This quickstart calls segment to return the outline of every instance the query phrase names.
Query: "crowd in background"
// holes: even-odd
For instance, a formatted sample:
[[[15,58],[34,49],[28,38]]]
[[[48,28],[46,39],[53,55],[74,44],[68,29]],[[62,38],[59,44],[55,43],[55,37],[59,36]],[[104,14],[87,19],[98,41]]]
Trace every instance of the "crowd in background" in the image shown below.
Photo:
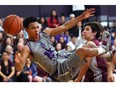
[[[26,41],[27,38],[28,40],[28,35],[24,29],[22,29],[18,35],[13,36],[6,33],[2,27],[3,21],[4,20],[0,19],[0,81],[3,82],[27,82],[25,81],[34,82],[47,82],[52,81],[52,77],[50,77],[48,73],[41,69],[41,67],[37,66],[32,60],[31,62],[31,58],[28,58],[25,65],[23,72],[17,72],[15,69],[14,55],[17,53],[20,55],[21,50],[24,46]],[[86,40],[82,40],[82,32],[84,23],[83,22],[79,22],[76,26],[72,27],[69,31],[64,32],[56,36],[52,36],[51,39],[51,41],[57,52],[59,52],[64,49],[68,51],[73,50],[77,47],[86,42]],[[46,28],[54,28],[59,26],[65,23],[66,22],[66,18],[65,15],[58,16],[56,10],[52,10],[54,11],[51,11],[50,15],[48,18],[42,17],[41,16],[38,20],[39,24],[40,22],[41,32]],[[116,22],[114,22],[114,28],[109,29],[106,25],[104,28],[104,29],[111,33],[112,39],[111,37],[112,45],[111,43],[112,49],[112,50],[116,50]],[[75,14],[70,14],[69,17],[71,21],[74,17],[75,19]]]

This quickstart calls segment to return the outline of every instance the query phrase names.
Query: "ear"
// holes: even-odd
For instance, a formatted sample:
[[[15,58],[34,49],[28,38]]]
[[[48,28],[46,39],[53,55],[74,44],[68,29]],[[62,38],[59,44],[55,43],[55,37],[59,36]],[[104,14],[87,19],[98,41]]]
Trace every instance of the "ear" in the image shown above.
[[[93,32],[94,36],[98,33],[97,32]]]

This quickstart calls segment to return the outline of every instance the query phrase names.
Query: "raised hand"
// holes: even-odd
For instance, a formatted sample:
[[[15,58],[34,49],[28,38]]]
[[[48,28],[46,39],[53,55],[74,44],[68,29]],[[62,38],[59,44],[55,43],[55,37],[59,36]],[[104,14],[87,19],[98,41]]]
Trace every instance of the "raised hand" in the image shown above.
[[[82,15],[84,19],[88,18],[92,16],[94,16],[95,10],[95,8],[91,8],[86,10],[82,13]]]

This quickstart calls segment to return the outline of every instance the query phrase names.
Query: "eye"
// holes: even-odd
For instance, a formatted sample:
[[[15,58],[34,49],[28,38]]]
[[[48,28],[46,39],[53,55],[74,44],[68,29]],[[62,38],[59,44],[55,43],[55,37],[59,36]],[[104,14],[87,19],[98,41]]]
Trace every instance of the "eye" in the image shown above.
[[[36,27],[39,28],[39,26]]]

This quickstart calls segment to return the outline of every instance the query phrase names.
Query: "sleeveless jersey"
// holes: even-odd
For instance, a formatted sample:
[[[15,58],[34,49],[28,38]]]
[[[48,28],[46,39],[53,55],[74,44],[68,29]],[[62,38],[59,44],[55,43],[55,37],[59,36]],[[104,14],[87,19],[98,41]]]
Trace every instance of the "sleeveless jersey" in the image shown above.
[[[107,76],[106,72],[107,72],[106,60],[104,58],[100,57],[96,56],[98,57],[93,57],[90,64],[90,67],[86,74],[84,82],[85,81],[91,81],[102,82],[106,82],[107,80]],[[98,40],[94,39],[93,41],[98,47],[100,45]]]
[[[31,40],[28,40],[26,44],[29,48],[31,52],[32,57],[32,61],[33,61],[37,64],[43,69],[47,72],[52,76],[58,80],[59,81],[68,81],[75,77],[78,72],[80,67],[81,67],[81,65],[85,63],[84,59],[81,63],[80,60],[80,58],[73,52],[75,51],[69,51],[63,50],[59,52],[56,52],[54,47],[53,47],[49,37],[48,35],[44,33],[40,33],[39,36],[40,34],[40,39],[37,41],[36,42]]]

